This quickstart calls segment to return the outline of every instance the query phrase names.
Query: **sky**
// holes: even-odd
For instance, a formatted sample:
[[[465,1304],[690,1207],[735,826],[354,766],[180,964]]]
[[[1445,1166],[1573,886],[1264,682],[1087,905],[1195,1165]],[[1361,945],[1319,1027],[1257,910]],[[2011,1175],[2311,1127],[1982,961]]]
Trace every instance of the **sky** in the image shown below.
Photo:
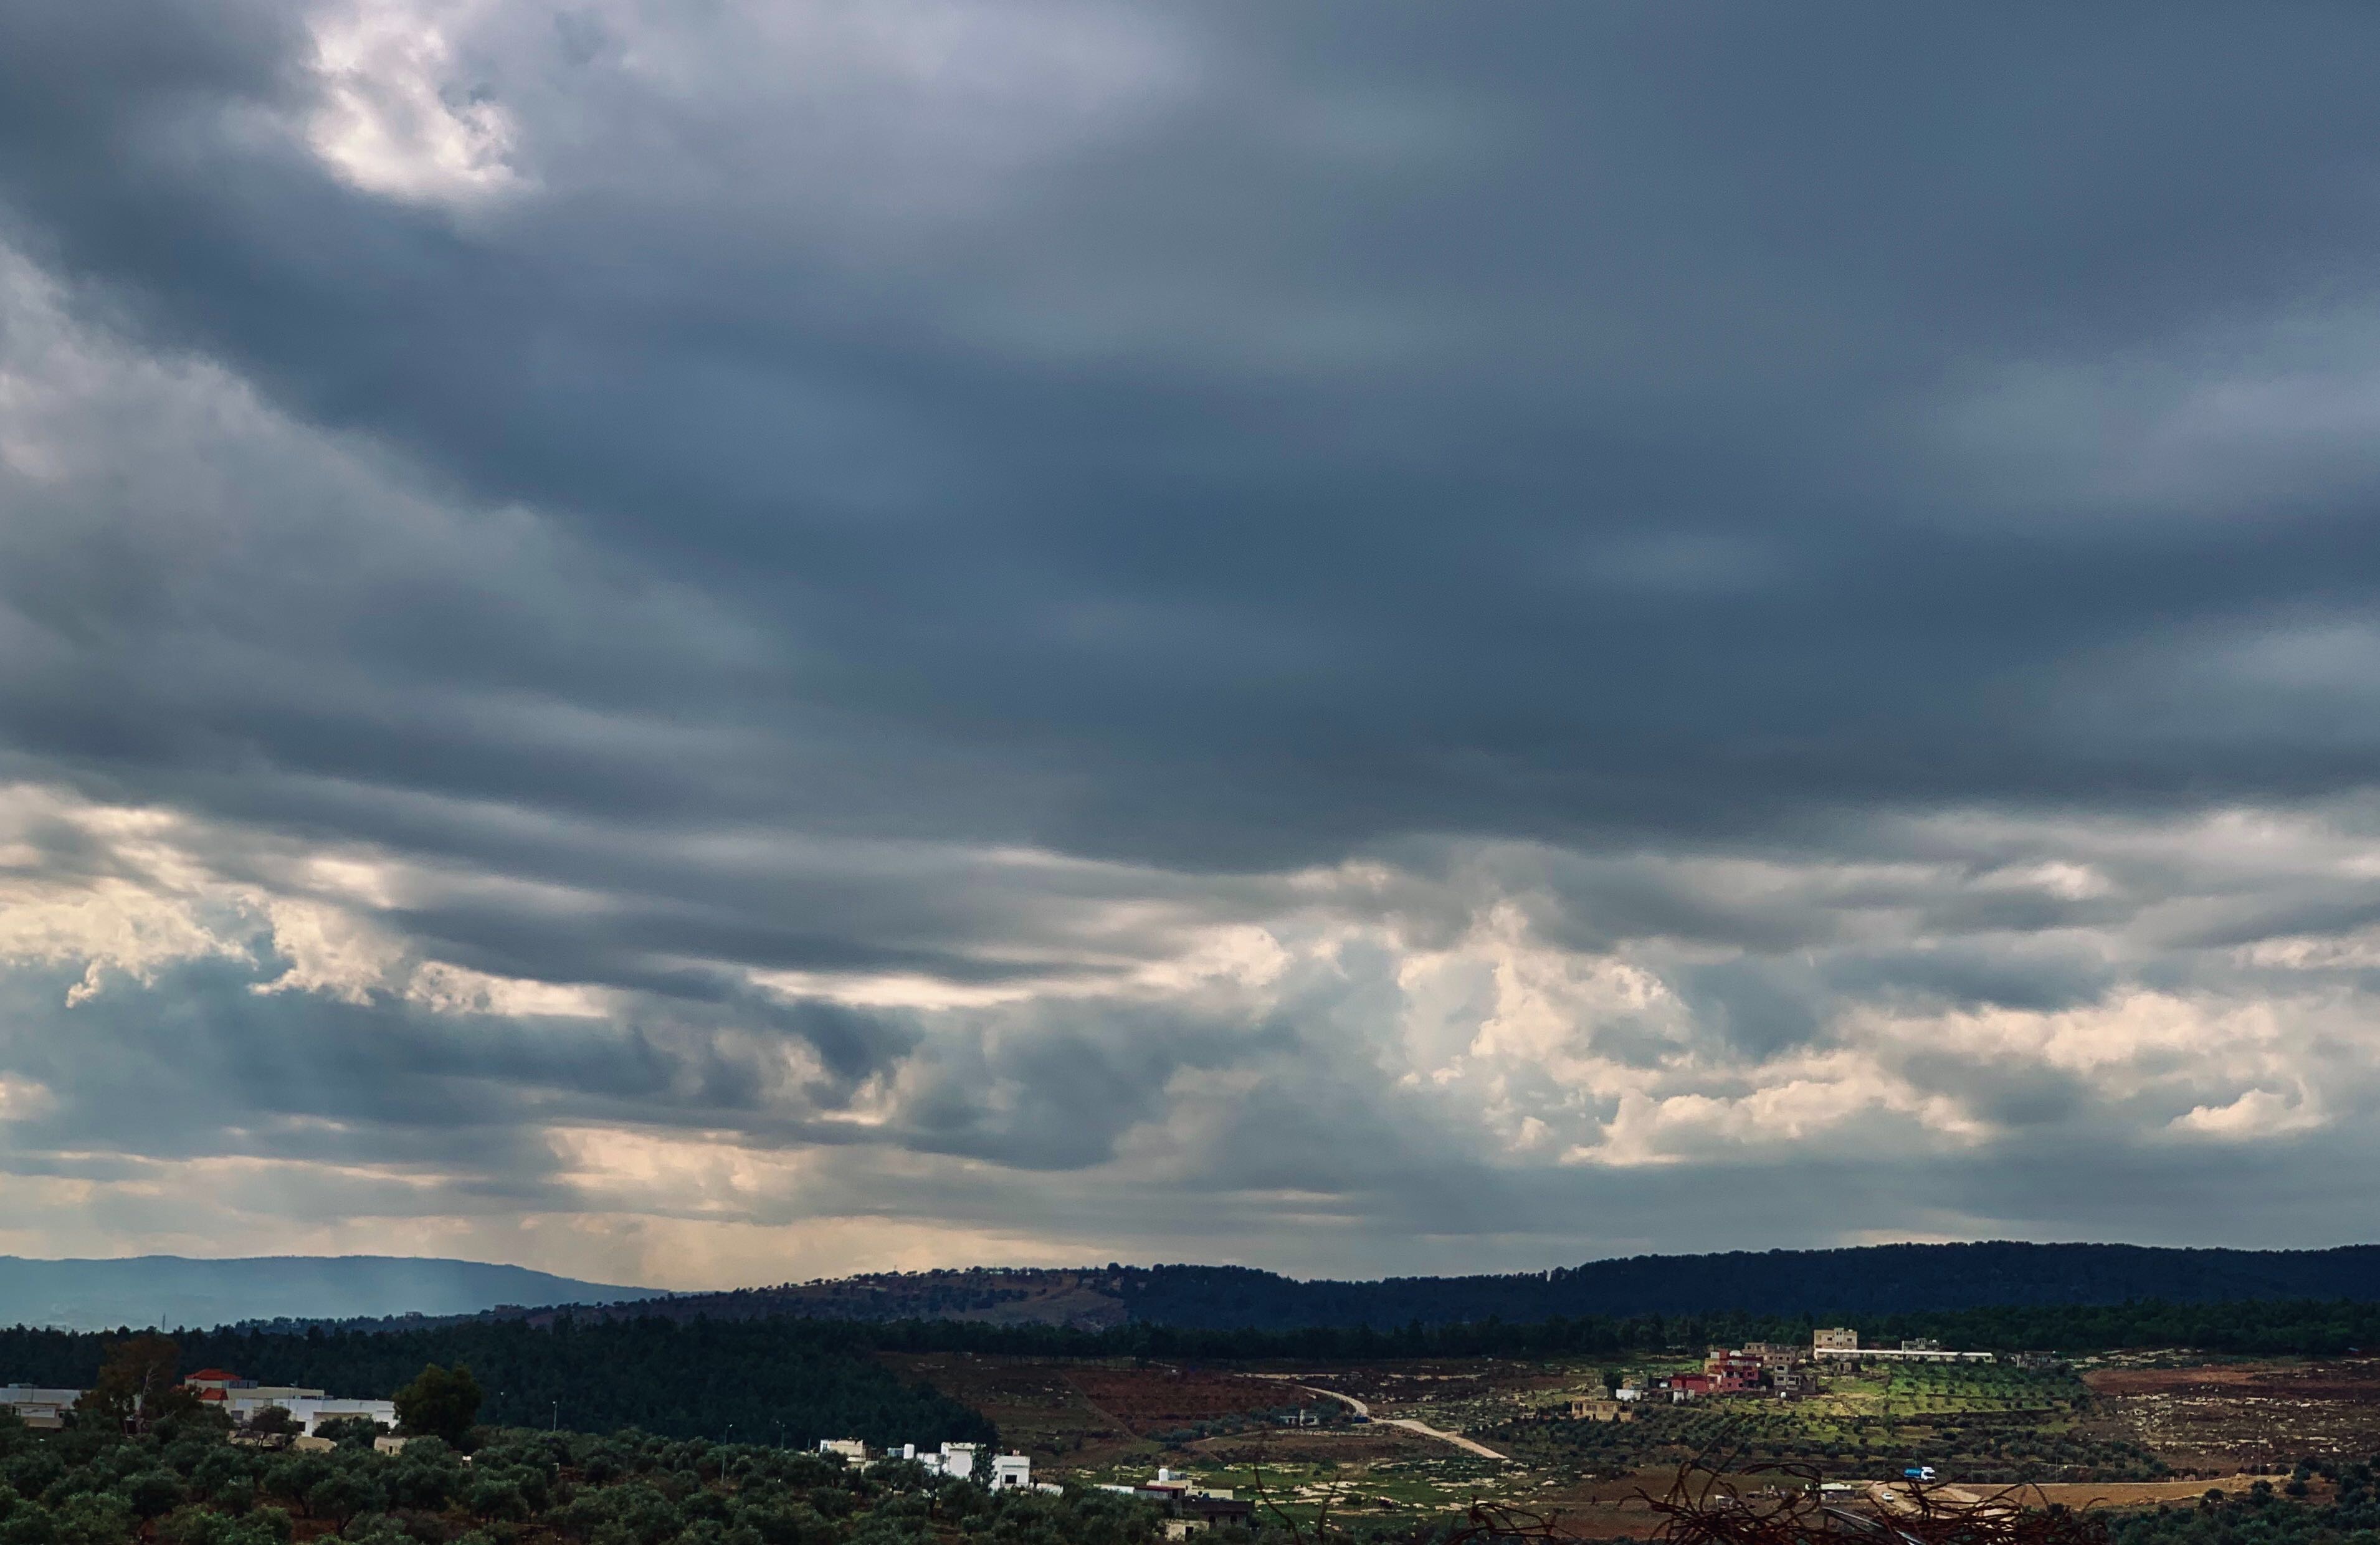
[[[1524,1270],[1628,1253],[1992,1237],[2300,1247],[2380,1237],[2380,11],[2367,7],[957,0],[39,0],[0,7],[0,1253],[444,1254],[681,1289],[971,1262],[1233,1261],[1312,1276]]]

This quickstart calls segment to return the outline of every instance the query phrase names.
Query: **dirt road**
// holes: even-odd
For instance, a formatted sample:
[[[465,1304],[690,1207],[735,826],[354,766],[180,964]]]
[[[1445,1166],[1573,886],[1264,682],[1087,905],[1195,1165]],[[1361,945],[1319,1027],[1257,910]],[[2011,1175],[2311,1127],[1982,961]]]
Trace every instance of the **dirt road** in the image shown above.
[[[1359,1417],[1379,1425],[1394,1427],[1448,1443],[1478,1456],[1504,1462],[1509,1457],[1464,1436],[1433,1428],[1416,1419],[1373,1417],[1367,1403],[1356,1397],[1299,1381],[1297,1387],[1309,1393],[1344,1404]],[[1293,1377],[1287,1375],[1258,1375],[1294,1382]]]

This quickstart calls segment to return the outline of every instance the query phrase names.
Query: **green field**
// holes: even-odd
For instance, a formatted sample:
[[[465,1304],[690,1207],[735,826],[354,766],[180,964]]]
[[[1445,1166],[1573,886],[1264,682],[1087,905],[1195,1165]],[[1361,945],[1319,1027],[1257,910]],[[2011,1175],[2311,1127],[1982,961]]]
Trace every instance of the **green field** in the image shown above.
[[[1572,1465],[1585,1473],[1620,1474],[1659,1465],[1710,1447],[1742,1454],[1746,1462],[1803,1465],[1829,1477],[1874,1478],[1912,1463],[1930,1464],[1967,1479],[1993,1482],[2155,1478],[2165,1472],[2161,1461],[2139,1444],[2089,1429],[2090,1393],[2071,1373],[1992,1366],[1923,1365],[1828,1371],[1821,1393],[1794,1403],[1746,1396],[1704,1398],[1683,1406],[1641,1402],[1635,1420],[1624,1424],[1570,1420],[1548,1400],[1540,1415],[1519,1416],[1481,1431],[1483,1441],[1536,1465]]]

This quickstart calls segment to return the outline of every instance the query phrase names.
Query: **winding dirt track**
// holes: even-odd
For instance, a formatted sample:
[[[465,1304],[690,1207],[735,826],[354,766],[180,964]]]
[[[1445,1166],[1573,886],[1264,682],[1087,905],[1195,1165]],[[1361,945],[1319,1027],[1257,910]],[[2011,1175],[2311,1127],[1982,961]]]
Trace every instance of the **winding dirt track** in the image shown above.
[[[1295,1383],[1300,1389],[1346,1405],[1359,1417],[1378,1425],[1394,1427],[1451,1444],[1475,1455],[1504,1462],[1508,1456],[1463,1436],[1433,1428],[1416,1419],[1379,1417],[1373,1417],[1367,1403],[1356,1397],[1296,1381],[1293,1375],[1264,1374],[1256,1376],[1279,1379]]]

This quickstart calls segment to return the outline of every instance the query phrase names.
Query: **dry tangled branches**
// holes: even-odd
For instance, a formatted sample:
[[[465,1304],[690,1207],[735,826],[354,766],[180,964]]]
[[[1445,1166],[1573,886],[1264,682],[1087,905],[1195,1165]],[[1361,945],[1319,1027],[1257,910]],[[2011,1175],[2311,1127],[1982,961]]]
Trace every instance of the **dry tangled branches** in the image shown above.
[[[1653,1537],[1663,1545],[2105,1545],[2108,1530],[2098,1515],[2049,1502],[2034,1488],[2011,1487],[1980,1494],[1940,1484],[1908,1482],[1829,1491],[1815,1470],[1790,1465],[1739,1465],[1706,1451],[1681,1466],[1666,1495],[1638,1494],[1659,1521]],[[1556,1515],[1475,1502],[1448,1545],[1519,1545],[1523,1542],[1569,1540]]]
[[[1873,1540],[1877,1545],[2104,1545],[2107,1530],[2099,1516],[2047,1502],[2034,1488],[2010,1487],[1980,1493],[1937,1483],[1907,1481],[1828,1491],[1815,1470],[1784,1464],[1743,1466],[1719,1464],[1707,1453],[1682,1466],[1666,1496],[1644,1498],[1661,1522],[1656,1537],[1667,1545],[1802,1545],[1819,1540]]]

